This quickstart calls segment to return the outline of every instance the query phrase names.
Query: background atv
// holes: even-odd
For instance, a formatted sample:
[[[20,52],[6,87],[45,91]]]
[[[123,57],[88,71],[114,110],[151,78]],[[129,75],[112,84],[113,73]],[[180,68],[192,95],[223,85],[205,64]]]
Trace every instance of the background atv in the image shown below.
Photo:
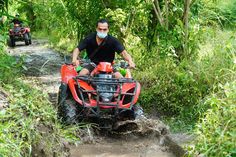
[[[136,115],[141,112],[140,111],[136,104],[139,96],[141,87],[138,82],[131,78],[130,73],[126,73],[124,78],[118,79],[114,78],[113,75],[114,69],[123,68],[127,68],[118,63],[116,66],[112,66],[111,63],[105,62],[101,62],[93,71],[90,76],[79,76],[73,65],[67,64],[62,65],[61,70],[61,85],[59,89],[58,106],[58,114],[64,123],[68,124],[75,123],[82,120],[87,120],[95,122],[99,124],[101,128],[107,128],[111,129],[117,121],[130,120],[135,119]]]
[[[10,29],[9,31],[9,35],[10,39],[9,42],[9,46],[13,47],[15,46],[15,42],[18,41],[24,41],[26,46],[27,45],[28,45],[32,43],[31,40],[30,28],[26,27],[22,27],[18,24],[14,24],[14,25],[13,29]]]

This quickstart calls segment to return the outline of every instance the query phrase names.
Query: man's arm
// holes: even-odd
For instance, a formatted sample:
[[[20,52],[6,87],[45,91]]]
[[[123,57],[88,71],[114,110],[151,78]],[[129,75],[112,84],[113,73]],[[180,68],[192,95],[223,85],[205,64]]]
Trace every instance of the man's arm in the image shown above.
[[[79,55],[80,52],[78,48],[76,48],[73,50],[72,59],[72,64],[78,66],[80,64],[78,59],[77,59]]]
[[[78,66],[80,63],[78,59],[78,57],[80,53],[80,51],[83,51],[88,45],[88,37],[85,38],[85,39],[81,41],[79,45],[73,50],[72,59],[72,64]]]
[[[126,50],[123,50],[121,53],[122,57],[127,61],[130,67],[131,68],[135,68],[135,64],[132,59],[130,55],[128,54]]]

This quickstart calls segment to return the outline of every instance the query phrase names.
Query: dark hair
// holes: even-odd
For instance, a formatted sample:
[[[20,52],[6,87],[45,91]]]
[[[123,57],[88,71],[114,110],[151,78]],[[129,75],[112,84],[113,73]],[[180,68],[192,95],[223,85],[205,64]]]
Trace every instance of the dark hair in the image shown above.
[[[97,21],[97,25],[98,27],[98,23],[107,23],[108,24],[108,28],[109,26],[108,20],[104,19],[101,19]]]

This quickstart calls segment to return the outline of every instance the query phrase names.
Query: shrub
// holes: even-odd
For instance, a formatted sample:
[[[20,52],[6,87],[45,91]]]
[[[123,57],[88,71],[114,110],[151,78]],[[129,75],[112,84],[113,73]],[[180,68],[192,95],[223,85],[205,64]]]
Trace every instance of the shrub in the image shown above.
[[[196,129],[197,139],[195,142],[195,147],[193,148],[193,152],[198,153],[202,153],[207,156],[212,157],[216,156],[219,157],[234,157],[236,154],[236,96],[236,81],[232,81],[234,82],[228,83],[224,86],[220,86],[221,90],[217,94],[213,94],[204,102],[208,105],[212,107],[206,111],[201,119],[198,123]]]
[[[207,95],[208,95],[212,92],[218,92],[217,84],[225,84],[226,82],[234,79],[234,74],[231,72],[235,70],[235,52],[234,54],[235,46],[233,43],[234,37],[231,36],[232,32],[223,34],[219,30],[217,37],[213,37],[213,40],[208,40],[208,43],[215,46],[207,53],[205,53],[205,49],[201,49],[199,59],[194,61],[190,60],[184,60],[178,64],[171,58],[164,58],[153,57],[156,52],[150,52],[149,56],[144,59],[143,65],[141,70],[135,73],[135,78],[141,82],[142,86],[142,90],[140,102],[147,110],[157,111],[161,114],[175,116],[181,116],[190,121],[197,120],[200,114],[208,109],[208,105],[202,103]]]
[[[0,77],[0,83],[11,83],[16,78],[20,75],[21,67],[20,69],[21,65],[21,61],[17,62],[15,58],[12,57],[7,55],[7,54],[3,52],[1,53],[0,54],[0,72],[1,70]]]

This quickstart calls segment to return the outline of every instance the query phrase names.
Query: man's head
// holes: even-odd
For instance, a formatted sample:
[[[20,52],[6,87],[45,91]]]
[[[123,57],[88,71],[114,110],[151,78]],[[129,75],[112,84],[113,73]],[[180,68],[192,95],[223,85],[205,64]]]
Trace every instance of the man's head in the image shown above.
[[[96,30],[97,32],[97,36],[102,39],[104,39],[107,35],[109,31],[109,25],[107,20],[106,19],[102,19],[97,22],[97,26]]]
[[[18,19],[20,15],[17,13],[16,12],[15,18],[17,18]]]

